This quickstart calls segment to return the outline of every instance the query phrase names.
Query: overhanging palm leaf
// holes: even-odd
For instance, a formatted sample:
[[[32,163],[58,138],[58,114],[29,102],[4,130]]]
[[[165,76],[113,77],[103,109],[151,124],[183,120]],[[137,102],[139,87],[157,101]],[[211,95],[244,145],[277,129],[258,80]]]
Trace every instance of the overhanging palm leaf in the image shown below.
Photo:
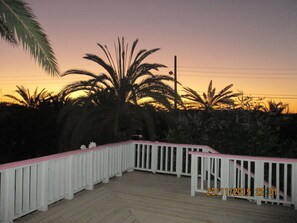
[[[6,40],[11,43],[16,43],[16,38],[22,44],[24,49],[30,53],[38,62],[43,68],[46,72],[52,75],[59,75],[59,70],[56,58],[49,42],[46,35],[40,25],[36,20],[36,18],[31,9],[28,5],[21,0],[0,0],[0,32],[2,37]]]
[[[9,29],[4,22],[3,18],[2,17],[1,15],[0,18],[0,34],[2,38],[3,38],[7,41],[13,44],[13,45],[17,45],[17,41],[15,37],[13,32],[10,30]]]

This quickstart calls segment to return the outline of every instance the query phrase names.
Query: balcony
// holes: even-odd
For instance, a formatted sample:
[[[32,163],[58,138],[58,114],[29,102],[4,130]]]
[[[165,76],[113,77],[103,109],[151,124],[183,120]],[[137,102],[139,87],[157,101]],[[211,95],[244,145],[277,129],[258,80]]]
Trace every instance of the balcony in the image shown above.
[[[18,162],[0,165],[1,183],[1,206],[0,219],[5,222],[152,222],[297,222],[296,202],[297,204],[296,159],[287,159],[223,155],[207,146],[195,145],[183,145],[154,142],[130,141],[128,142],[105,145],[90,149],[74,151]],[[224,193],[227,188],[237,188],[237,194],[233,192]],[[250,194],[239,193],[239,188],[244,189],[249,188]],[[270,194],[269,188],[276,188]],[[264,190],[259,192],[256,188]]]

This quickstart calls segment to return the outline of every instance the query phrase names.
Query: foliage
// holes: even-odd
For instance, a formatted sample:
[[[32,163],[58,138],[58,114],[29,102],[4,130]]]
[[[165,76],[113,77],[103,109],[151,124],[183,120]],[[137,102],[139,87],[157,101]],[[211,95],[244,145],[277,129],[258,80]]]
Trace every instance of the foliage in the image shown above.
[[[58,149],[58,143],[59,131],[56,124],[57,113],[48,108],[38,109],[30,107],[26,107],[14,104],[0,104],[0,143],[1,153],[6,155],[0,157],[0,163],[10,162],[14,161],[27,159],[51,154],[59,152]]]
[[[205,144],[214,148],[223,153],[247,155],[260,156],[297,157],[296,135],[289,137],[284,135],[288,131],[289,123],[294,122],[295,124],[289,126],[296,131],[297,124],[296,116],[285,115],[279,116],[272,116],[268,113],[257,111],[226,111],[215,111],[211,112],[199,111],[187,111],[181,114],[174,127],[170,128],[167,134],[166,141],[178,143],[199,144]]]
[[[85,70],[72,69],[65,72],[61,75],[77,74],[87,76],[92,78],[86,81],[79,81],[68,85],[63,90],[66,95],[79,91],[85,91],[86,95],[79,98],[75,101],[77,107],[76,110],[80,112],[79,121],[75,115],[68,115],[68,119],[64,121],[66,127],[69,121],[71,128],[66,128],[66,136],[70,131],[72,136],[67,136],[70,140],[72,146],[81,144],[88,140],[88,136],[93,135],[94,132],[98,134],[95,137],[101,141],[108,142],[128,139],[137,132],[146,133],[148,139],[155,140],[156,136],[155,132],[155,128],[149,107],[159,105],[164,109],[171,110],[173,101],[175,97],[175,92],[166,82],[174,81],[170,76],[166,75],[153,74],[153,71],[157,71],[166,66],[156,63],[145,63],[144,60],[150,55],[159,50],[158,48],[150,50],[141,50],[134,56],[138,40],[133,42],[130,52],[128,46],[122,38],[115,47],[116,53],[116,59],[114,60],[108,48],[99,44],[98,45],[107,58],[108,63],[98,56],[91,54],[87,54],[84,58],[94,62],[105,69],[106,73],[99,74],[95,74]],[[179,103],[181,103],[180,97],[178,96]],[[101,139],[99,135],[104,135]],[[72,112],[77,113],[74,109]]]
[[[56,58],[51,46],[48,40],[46,35],[38,22],[30,7],[26,3],[21,0],[0,0],[0,34],[3,39],[12,44],[17,45],[19,41],[25,50],[29,52],[38,62],[43,68],[46,72],[52,75],[59,75],[59,70]]]
[[[242,91],[238,93],[239,94],[235,103],[235,108],[239,110],[254,111],[265,111],[264,99],[265,99],[264,97],[260,97],[254,98],[256,97],[248,96],[244,95]]]
[[[288,112],[288,104],[286,104],[282,102],[281,101],[277,103],[274,101],[270,101],[272,100],[268,101],[268,105],[269,106],[265,107],[265,111],[271,113],[269,114],[279,115],[286,111],[287,114]]]
[[[210,110],[212,110],[216,108],[220,108],[226,106],[230,106],[234,105],[234,101],[233,98],[239,96],[239,93],[234,93],[230,90],[229,90],[233,85],[231,84],[227,86],[220,91],[216,94],[216,88],[212,88],[212,80],[211,80],[208,87],[208,91],[203,93],[201,97],[199,93],[192,89],[188,87],[184,87],[184,89],[186,93],[183,97],[188,100],[189,100],[188,107],[193,108],[197,108],[209,111]]]
[[[141,99],[151,99],[155,103],[159,103],[168,109],[172,109],[171,101],[173,101],[175,94],[172,88],[163,81],[173,81],[172,77],[165,75],[161,75],[153,74],[152,71],[156,71],[167,66],[156,63],[144,63],[143,61],[150,55],[159,50],[159,48],[149,50],[141,49],[134,58],[134,52],[139,40],[135,40],[132,45],[130,55],[128,51],[128,44],[125,44],[124,37],[122,40],[118,39],[118,44],[115,48],[116,52],[116,60],[114,60],[107,46],[98,45],[104,53],[107,58],[108,63],[98,56],[93,54],[88,54],[83,58],[94,62],[105,69],[107,73],[103,73],[98,75],[85,70],[80,70],[74,69],[66,71],[61,75],[77,74],[90,77],[91,79],[87,81],[76,82],[67,86],[65,89],[66,92],[71,93],[76,91],[83,90],[90,92],[94,91],[97,93],[106,90],[113,92],[115,99],[119,104],[130,103],[135,105],[142,104]],[[142,103],[148,103],[147,101]]]
[[[44,89],[43,89],[39,92],[38,93],[38,88],[36,88],[33,94],[30,94],[30,91],[23,86],[22,85],[20,86],[16,86],[17,88],[16,92],[20,98],[17,97],[13,95],[4,95],[7,97],[11,99],[16,103],[29,108],[37,108],[44,102],[50,98],[50,93],[49,93]]]

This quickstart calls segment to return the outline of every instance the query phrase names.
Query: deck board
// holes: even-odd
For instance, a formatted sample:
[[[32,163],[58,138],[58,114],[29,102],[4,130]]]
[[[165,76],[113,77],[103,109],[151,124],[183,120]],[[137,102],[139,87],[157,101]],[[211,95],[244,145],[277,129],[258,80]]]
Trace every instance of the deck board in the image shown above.
[[[92,223],[102,222],[144,223],[167,223],[222,222],[297,222],[297,211],[291,207],[287,207],[263,204],[259,206],[252,202],[239,199],[229,199],[223,202],[220,197],[208,197],[203,194],[198,194],[194,197],[190,197],[190,177],[184,177],[179,178],[170,175],[154,174],[141,172],[126,173],[121,177],[113,177],[108,184],[99,184],[91,191],[83,191],[76,194],[73,200],[62,200],[49,206],[49,210],[45,212],[38,211],[16,220],[17,223],[47,223],[51,222],[56,223],[70,223],[75,222],[79,223],[88,222]]]

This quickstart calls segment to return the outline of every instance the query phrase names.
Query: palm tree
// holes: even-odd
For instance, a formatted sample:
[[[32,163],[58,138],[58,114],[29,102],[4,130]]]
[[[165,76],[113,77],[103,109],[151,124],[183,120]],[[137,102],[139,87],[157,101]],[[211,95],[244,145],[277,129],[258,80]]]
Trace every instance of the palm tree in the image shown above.
[[[196,107],[203,109],[207,111],[217,108],[221,108],[223,106],[230,106],[234,105],[234,101],[233,98],[238,96],[241,94],[237,93],[233,93],[233,91],[229,90],[233,85],[234,84],[231,84],[222,89],[221,91],[216,94],[216,88],[212,88],[212,79],[209,84],[209,85],[207,93],[204,92],[201,97],[198,92],[188,87],[184,87],[186,94],[181,97],[183,97],[188,100],[189,100],[188,107],[193,108],[198,108]]]
[[[264,105],[264,103],[265,97],[258,97],[256,98],[251,96],[247,96],[241,91],[240,90],[239,95],[237,98],[236,104],[236,108],[240,110],[253,111],[261,111],[265,110]]]
[[[0,0],[0,36],[8,42],[14,45],[17,45],[19,41],[25,50],[29,51],[30,55],[34,57],[47,73],[49,73],[54,76],[55,75],[59,75],[59,70],[56,58],[51,46],[48,40],[46,35],[38,22],[37,23],[36,17],[33,13],[31,8],[26,3],[21,0]]]
[[[135,49],[139,40],[134,40],[129,54],[128,49],[128,44],[125,44],[124,38],[118,39],[118,43],[115,47],[116,53],[116,59],[114,60],[107,46],[98,45],[106,56],[107,62],[97,55],[87,54],[84,58],[94,62],[105,69],[106,73],[95,74],[85,70],[72,69],[63,73],[62,76],[73,74],[77,74],[87,76],[91,78],[90,80],[75,82],[63,88],[67,95],[80,90],[87,92],[87,96],[77,100],[94,109],[89,109],[86,114],[91,114],[97,120],[92,123],[98,123],[102,126],[113,129],[112,133],[114,140],[120,139],[119,135],[123,134],[128,128],[127,123],[129,123],[131,128],[141,128],[144,123],[149,123],[148,115],[144,111],[143,107],[148,104],[159,105],[168,110],[172,110],[172,103],[175,97],[175,91],[167,84],[163,81],[173,81],[173,78],[167,75],[153,74],[153,72],[165,67],[164,65],[157,63],[147,63],[143,62],[148,56],[159,50],[159,48],[148,50],[142,49],[134,56]],[[86,115],[86,120],[90,120],[90,115]],[[179,104],[182,100],[177,96]],[[137,120],[136,123],[133,119]]]
[[[50,98],[50,93],[49,93],[44,89],[42,89],[39,93],[37,87],[32,95],[31,95],[30,91],[23,86],[21,85],[22,86],[17,86],[16,85],[17,89],[15,92],[19,95],[19,98],[13,95],[4,95],[7,97],[13,100],[13,102],[14,102],[21,105],[25,107],[32,108],[37,108],[44,102]]]
[[[284,112],[288,112],[289,105],[282,102],[281,101],[277,103],[274,101],[271,100],[267,102],[268,104],[266,108],[265,106],[265,111],[270,113],[271,114],[279,115]]]
[[[150,50],[141,49],[133,59],[134,53],[138,40],[134,40],[129,56],[128,53],[128,44],[125,44],[123,37],[121,41],[118,37],[118,44],[115,48],[116,52],[116,62],[112,57],[110,52],[106,45],[104,46],[98,43],[98,45],[102,50],[107,58],[108,62],[106,63],[103,59],[96,55],[92,54],[86,54],[85,59],[92,61],[96,63],[107,71],[107,73],[103,73],[98,75],[85,70],[70,69],[61,75],[64,76],[71,74],[77,74],[92,77],[89,81],[76,82],[69,85],[65,88],[68,93],[71,93],[80,90],[86,90],[88,91],[109,89],[114,91],[115,97],[119,104],[130,103],[137,105],[141,103],[141,99],[151,99],[150,102],[158,103],[161,104],[168,109],[172,109],[171,101],[173,101],[175,94],[173,89],[162,81],[173,81],[173,78],[167,75],[157,75],[152,73],[152,70],[158,71],[161,68],[167,67],[165,65],[154,63],[143,63],[143,60],[153,53],[154,53],[160,49],[158,48]],[[178,102],[181,102],[180,97]]]

